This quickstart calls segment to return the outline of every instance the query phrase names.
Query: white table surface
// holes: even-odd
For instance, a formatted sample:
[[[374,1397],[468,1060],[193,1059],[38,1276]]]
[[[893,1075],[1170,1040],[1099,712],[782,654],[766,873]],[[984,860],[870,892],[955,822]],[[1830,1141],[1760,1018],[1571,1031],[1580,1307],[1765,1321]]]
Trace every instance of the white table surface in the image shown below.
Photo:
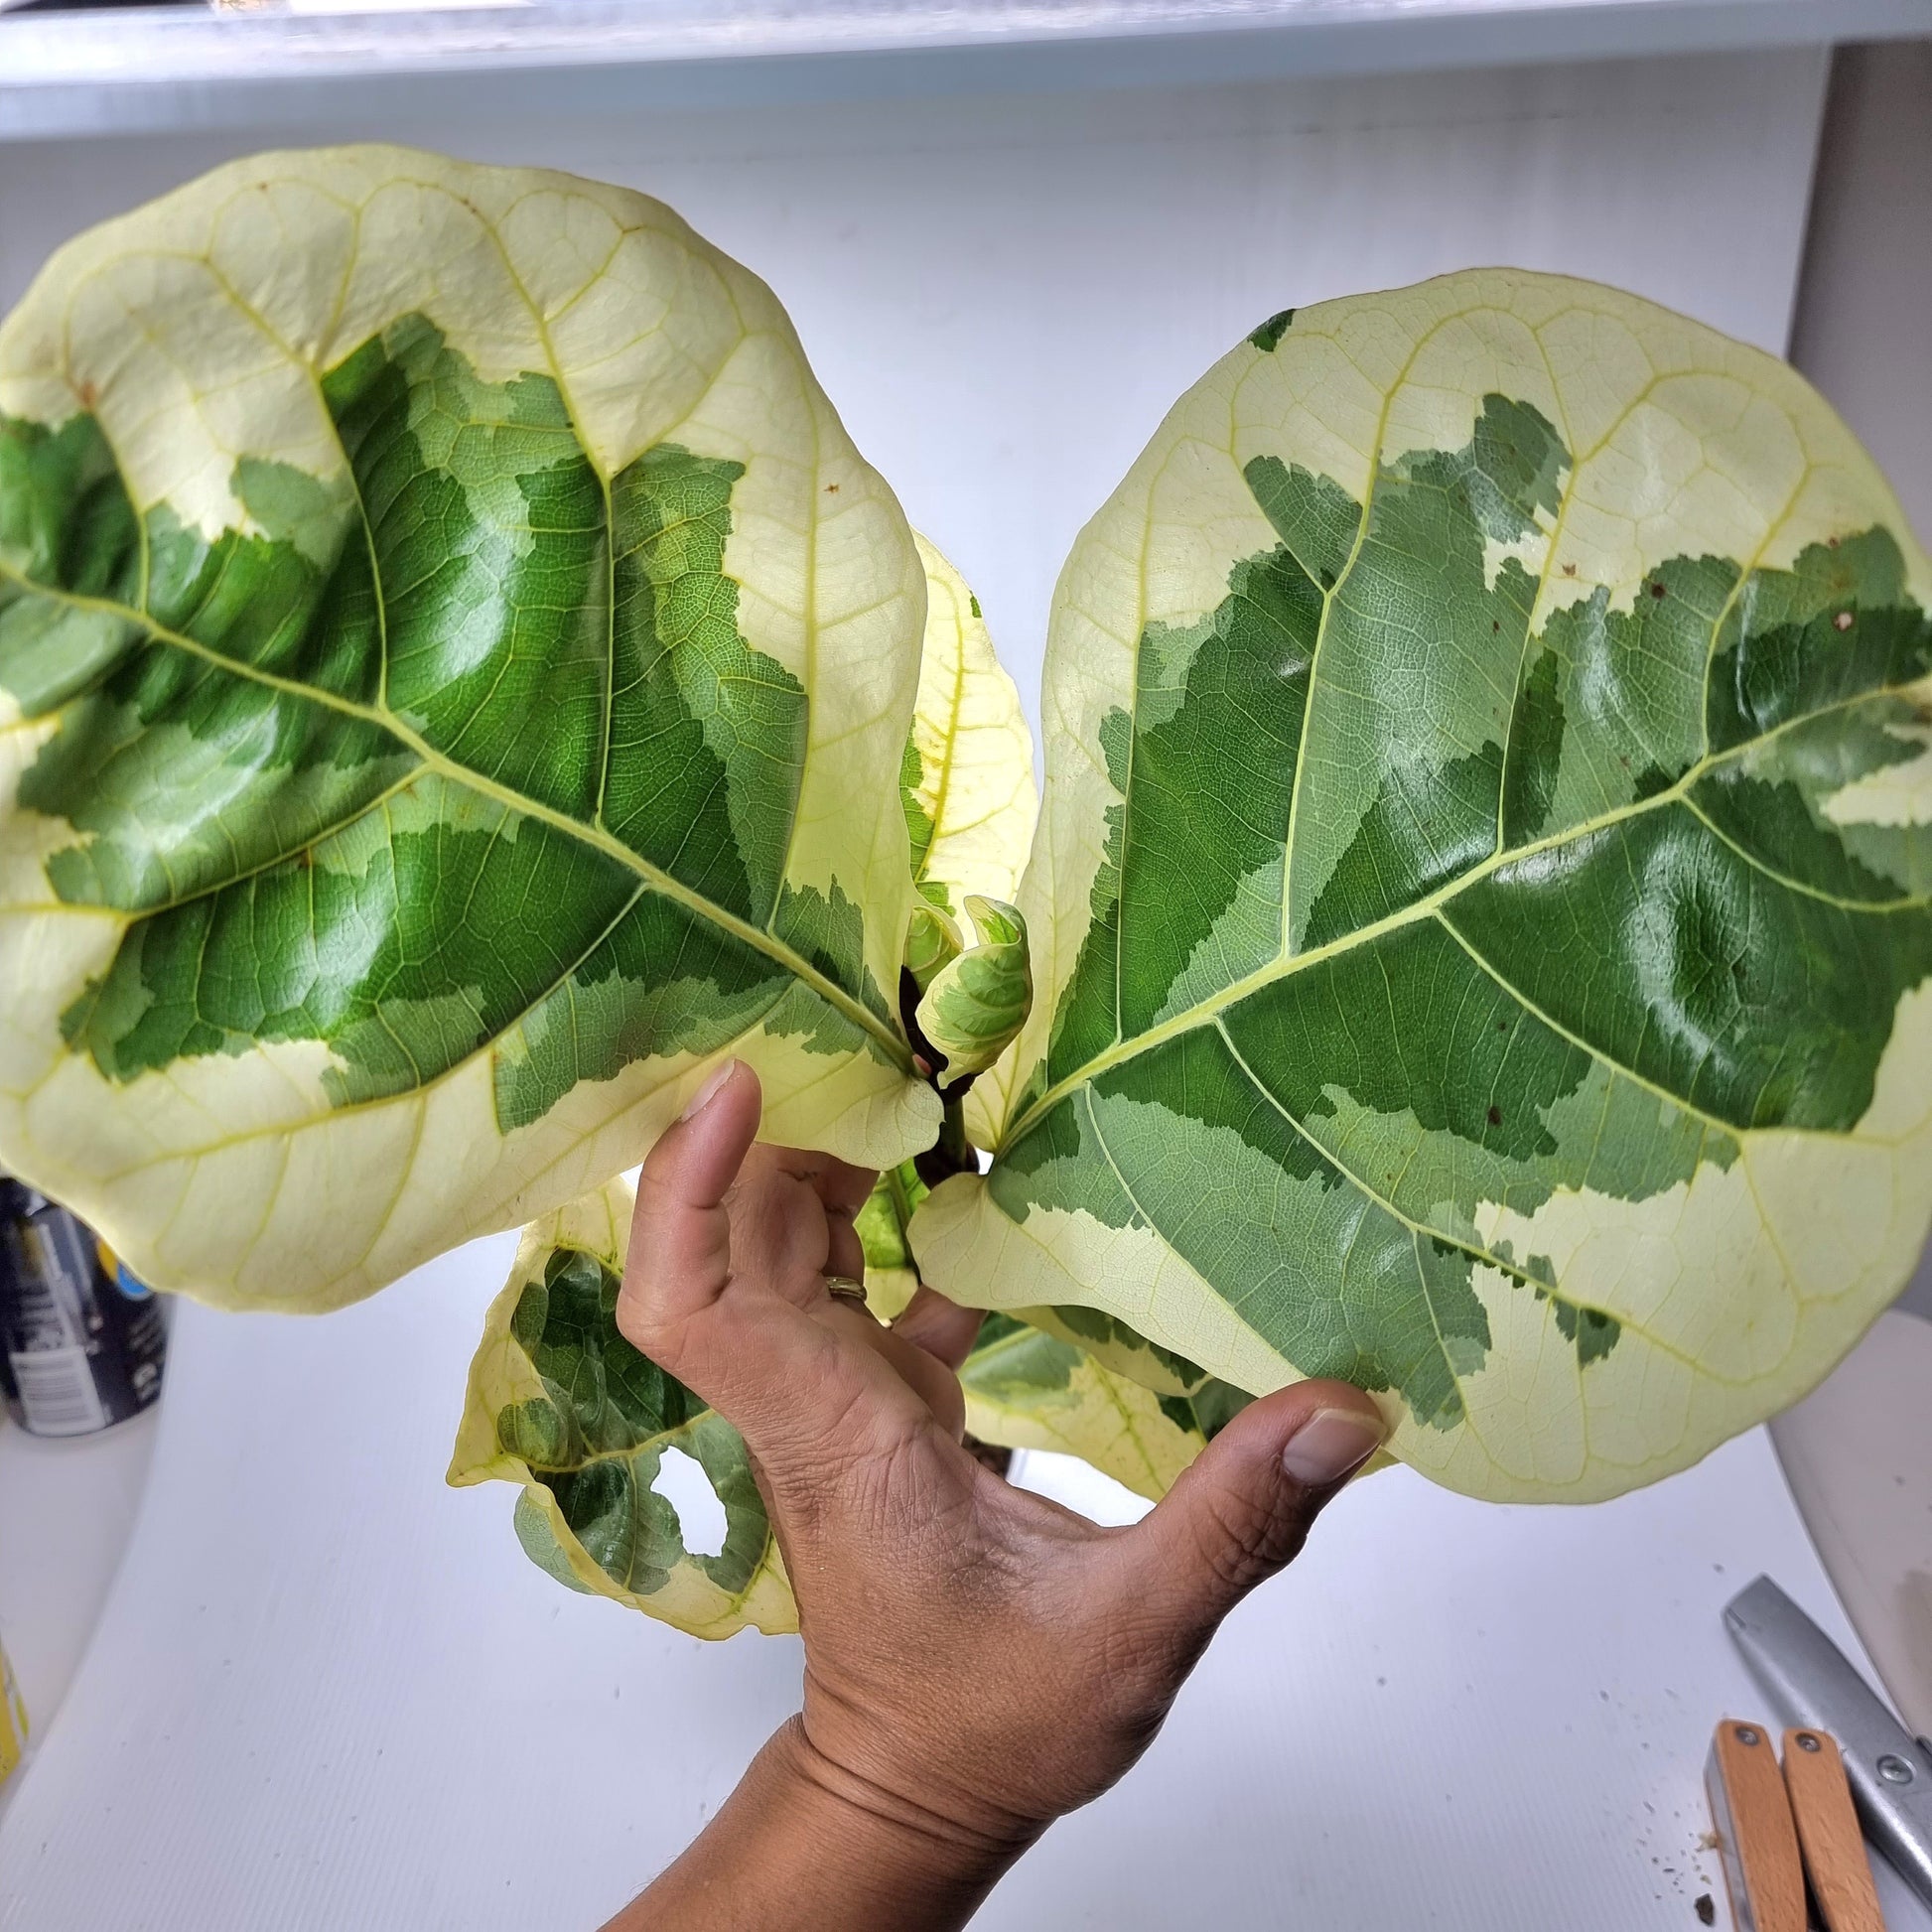
[[[748,1636],[710,1646],[558,1587],[524,1560],[510,1532],[510,1491],[442,1486],[467,1358],[510,1251],[500,1238],[444,1259],[382,1298],[322,1321],[181,1311],[147,1497],[89,1654],[0,1825],[0,1923],[13,1932],[477,1932],[592,1928],[698,1830],[797,1695],[796,1644]],[[1711,1728],[1725,1713],[1768,1716],[1722,1631],[1719,1610],[1731,1590],[1766,1569],[1857,1654],[1764,1438],[1756,1432],[1671,1483],[1592,1509],[1497,1508],[1452,1497],[1400,1470],[1370,1479],[1335,1505],[1299,1566],[1232,1618],[1149,1758],[1110,1797],[1056,1829],[1002,1886],[980,1921],[991,1932],[1230,1924],[1366,1932],[1416,1924],[1495,1932],[1691,1932],[1695,1896],[1717,1885],[1699,1777]]]
[[[95,1436],[50,1440],[32,1436],[0,1414],[0,1639],[15,1672],[30,1724],[30,1748],[65,1699],[126,1547],[145,1487],[159,1414],[153,1408]],[[0,1815],[15,1787],[0,1783]]]

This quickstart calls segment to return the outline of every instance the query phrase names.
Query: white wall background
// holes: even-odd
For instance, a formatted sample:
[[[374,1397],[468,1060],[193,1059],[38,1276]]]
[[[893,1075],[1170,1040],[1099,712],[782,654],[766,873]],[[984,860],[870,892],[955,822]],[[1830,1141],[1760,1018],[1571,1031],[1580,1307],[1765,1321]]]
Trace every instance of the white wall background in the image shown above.
[[[1790,357],[1838,407],[1886,472],[1922,540],[1932,540],[1932,41],[1844,48],[1834,62]],[[1932,1248],[1901,1304],[1932,1319]]]
[[[1786,341],[1826,60],[1816,51],[1211,88],[830,102],[557,120],[500,117],[301,128],[303,144],[380,135],[483,159],[552,165],[645,188],[769,281],[790,310],[830,396],[912,516],[973,581],[1005,657],[1031,701],[1050,587],[1077,528],[1108,494],[1172,402],[1250,328],[1277,310],[1487,261],[1566,271],[1623,284],[1775,350]],[[0,146],[0,309],[11,305],[48,251],[82,226],[160,193],[222,159],[285,139],[264,128],[207,134]]]
[[[1885,469],[1922,538],[1932,535],[1932,41],[1843,48],[1835,59],[1820,149],[1809,233],[1790,356],[1833,401]]]

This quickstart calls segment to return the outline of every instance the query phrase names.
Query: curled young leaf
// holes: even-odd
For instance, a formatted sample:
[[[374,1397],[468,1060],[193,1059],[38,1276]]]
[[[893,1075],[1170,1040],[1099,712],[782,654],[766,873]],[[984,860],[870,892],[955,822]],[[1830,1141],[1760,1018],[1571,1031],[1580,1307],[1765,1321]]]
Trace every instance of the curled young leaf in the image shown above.
[[[1244,1389],[1336,1374],[1380,1394],[1398,1455],[1452,1486],[1494,1498],[1590,1499],[1666,1474],[1802,1394],[1847,1349],[1908,1275],[1932,1215],[1932,569],[1868,458],[1804,380],[1774,359],[1637,299],[1563,278],[1485,270],[1277,317],[1185,396],[1076,546],[1056,594],[1047,658],[1048,806],[1021,893],[1040,981],[994,1168],[937,1188],[910,1231],[927,1280],[959,1301],[1099,1308]]]
[[[918,676],[922,563],[895,500],[847,440],[770,292],[651,200],[571,178],[373,147],[266,156],[233,164],[61,249],[0,333],[0,1160],[83,1212],[145,1278],[228,1305],[321,1309],[358,1298],[468,1235],[526,1219],[636,1161],[712,1066],[735,1052],[760,1074],[769,1136],[879,1166],[931,1143],[939,1113],[899,1032],[896,992],[912,887],[897,780]]]
[[[1032,740],[1015,683],[999,663],[977,601],[952,565],[925,538],[914,535],[928,590],[917,695],[901,768],[901,797],[909,835],[915,885],[931,904],[950,914],[957,911],[967,894],[1011,900],[1030,851],[1039,805],[1034,775]]]
[[[922,995],[940,971],[958,957],[964,946],[964,940],[957,925],[950,915],[931,903],[922,901],[911,910],[902,964]]]
[[[562,1583],[627,1604],[700,1637],[723,1638],[747,1626],[777,1633],[796,1629],[796,1611],[745,1444],[732,1426],[623,1339],[614,1317],[627,1244],[632,1195],[620,1178],[526,1228],[508,1284],[490,1307],[471,1377],[448,1481],[457,1486],[501,1478],[521,1485],[515,1530],[527,1553]],[[693,1551],[682,1513],[664,1489],[665,1457],[674,1452],[690,1458],[710,1486],[726,1525],[717,1551]]]
[[[970,894],[1011,901],[1031,848],[1038,809],[1032,741],[1015,684],[998,663],[977,600],[943,556],[921,537],[918,541],[927,577],[927,614],[920,682],[901,779],[917,889],[935,908],[952,914]],[[1011,1055],[976,1079],[965,1101],[965,1124],[976,1146],[992,1147],[1005,1112]],[[908,936],[906,961],[922,995],[947,956],[944,943],[962,944],[950,918],[944,927],[927,926]]]
[[[925,1039],[946,1057],[939,1084],[947,1089],[990,1068],[1021,1031],[1032,1001],[1032,977],[1026,923],[1013,906],[975,895],[967,897],[966,906],[977,934],[976,942],[942,965],[927,983],[917,1009],[917,1025]]]

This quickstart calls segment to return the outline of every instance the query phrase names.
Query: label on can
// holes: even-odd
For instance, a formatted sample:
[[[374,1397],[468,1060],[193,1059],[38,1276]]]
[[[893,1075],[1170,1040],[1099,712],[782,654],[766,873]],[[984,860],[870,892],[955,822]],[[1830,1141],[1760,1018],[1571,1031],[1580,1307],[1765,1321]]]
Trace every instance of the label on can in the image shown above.
[[[10,1408],[26,1430],[42,1436],[74,1436],[99,1431],[148,1407],[159,1393],[166,1346],[164,1306],[69,1211],[16,1181],[0,1180],[0,1379]]]

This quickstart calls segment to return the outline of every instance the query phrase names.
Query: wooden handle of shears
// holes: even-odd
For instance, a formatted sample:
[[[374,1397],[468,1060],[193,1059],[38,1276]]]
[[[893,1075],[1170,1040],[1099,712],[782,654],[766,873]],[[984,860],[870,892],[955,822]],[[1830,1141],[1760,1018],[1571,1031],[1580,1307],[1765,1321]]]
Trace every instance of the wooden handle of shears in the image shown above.
[[[1866,1852],[1838,1745],[1826,1731],[1791,1727],[1783,1735],[1783,1776],[1807,1873],[1828,1932],[1885,1932]]]
[[[1726,1719],[1717,1726],[1707,1770],[1707,1787],[1718,1833],[1733,1922],[1754,1932],[1806,1932],[1806,1892],[1800,1850],[1787,1793],[1770,1732],[1755,1723]]]

